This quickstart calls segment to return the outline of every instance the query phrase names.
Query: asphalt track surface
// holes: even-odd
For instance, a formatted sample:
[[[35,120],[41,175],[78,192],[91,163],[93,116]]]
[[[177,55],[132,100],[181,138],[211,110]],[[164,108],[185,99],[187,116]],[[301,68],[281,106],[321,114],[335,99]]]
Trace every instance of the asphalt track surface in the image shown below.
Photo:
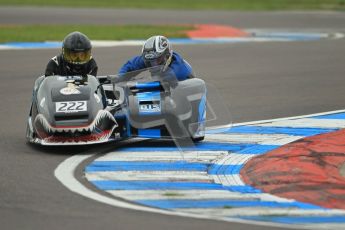
[[[152,230],[201,229],[279,229],[260,226],[168,216],[116,208],[87,199],[69,191],[58,182],[54,176],[54,170],[63,160],[77,153],[91,153],[101,151],[110,146],[96,146],[80,148],[39,148],[25,144],[25,125],[30,102],[31,92],[35,78],[42,74],[48,59],[60,52],[56,48],[45,50],[0,50],[1,83],[0,88],[0,114],[1,118],[0,141],[1,164],[0,169],[0,229],[125,229],[148,229]],[[323,40],[310,42],[262,43],[175,46],[175,50],[181,53],[192,65],[199,76],[217,87],[231,110],[233,122],[240,122],[300,115],[335,110],[344,109],[345,105],[344,94],[345,90],[344,67],[345,40]],[[245,28],[285,28],[329,30],[333,32],[341,32],[345,23],[344,13],[290,13],[230,13],[208,14],[204,19],[204,12],[192,11],[180,11],[175,23],[180,23],[182,18],[188,23],[203,17],[203,22],[226,23]],[[99,74],[115,73],[124,60],[139,52],[140,47],[115,47],[94,49],[94,55],[100,67]],[[18,23],[23,13],[21,9],[0,8],[0,20],[2,24]],[[159,13],[163,17],[161,21],[167,20],[172,23],[172,17],[163,15],[170,15],[171,11],[165,12],[157,11],[151,12],[145,11],[136,18],[132,17],[131,21],[123,16],[123,22],[148,22]],[[34,17],[27,18],[26,23],[47,22],[53,23],[51,8],[34,12]],[[101,10],[96,10],[92,15],[100,20],[105,17]],[[122,15],[126,15],[126,11],[108,11]],[[24,11],[30,13],[36,9]],[[227,16],[220,19],[222,14]],[[56,10],[57,14],[63,11]],[[134,11],[138,14],[142,11]],[[97,18],[96,12],[100,12]]]

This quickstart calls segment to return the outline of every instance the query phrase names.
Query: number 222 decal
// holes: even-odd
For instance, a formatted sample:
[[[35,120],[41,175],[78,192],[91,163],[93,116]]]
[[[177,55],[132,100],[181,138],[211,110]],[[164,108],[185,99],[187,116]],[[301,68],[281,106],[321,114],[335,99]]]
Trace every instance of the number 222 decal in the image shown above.
[[[56,112],[72,113],[77,112],[83,111],[87,111],[87,101],[71,101],[67,102],[56,102]]]

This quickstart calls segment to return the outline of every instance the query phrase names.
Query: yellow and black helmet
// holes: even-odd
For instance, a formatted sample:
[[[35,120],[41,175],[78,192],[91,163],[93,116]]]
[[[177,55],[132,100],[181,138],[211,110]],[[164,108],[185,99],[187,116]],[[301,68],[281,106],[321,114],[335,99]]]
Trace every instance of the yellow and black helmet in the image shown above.
[[[88,37],[82,33],[76,31],[69,34],[64,38],[62,46],[62,54],[65,61],[71,64],[76,65],[81,65],[85,64],[90,61],[92,57],[91,52],[92,46],[90,41]]]

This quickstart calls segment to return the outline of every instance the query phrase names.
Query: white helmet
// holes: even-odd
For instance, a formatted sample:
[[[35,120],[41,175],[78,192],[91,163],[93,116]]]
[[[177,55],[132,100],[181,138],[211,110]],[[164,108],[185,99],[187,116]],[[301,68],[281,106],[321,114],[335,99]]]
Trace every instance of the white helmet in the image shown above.
[[[143,46],[142,51],[142,56],[146,66],[147,67],[163,66],[163,71],[165,71],[170,64],[171,63],[172,55],[173,52],[169,41],[166,37],[162,36],[153,36],[146,40],[146,41]]]

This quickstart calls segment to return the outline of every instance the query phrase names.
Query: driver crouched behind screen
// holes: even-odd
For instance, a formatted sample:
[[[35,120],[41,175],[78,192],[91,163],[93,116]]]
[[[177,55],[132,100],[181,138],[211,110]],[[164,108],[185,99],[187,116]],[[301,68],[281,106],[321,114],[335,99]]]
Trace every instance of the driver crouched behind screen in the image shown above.
[[[187,61],[186,61],[177,53],[173,51],[171,45],[169,41],[166,37],[162,36],[153,36],[147,39],[142,48],[142,54],[134,57],[129,60],[121,67],[119,71],[119,75],[123,75],[126,73],[143,69],[152,67],[161,66],[163,67],[162,71],[169,69],[173,71],[176,78],[180,81],[190,78],[193,78],[194,76],[192,68]]]
[[[91,51],[92,48],[91,43],[88,37],[82,33],[76,31],[69,34],[64,38],[62,46],[62,53],[52,58],[47,64],[45,72],[45,76],[57,75],[66,76],[72,76],[79,75],[83,76],[90,75],[96,76],[98,68],[96,61],[92,58]]]

